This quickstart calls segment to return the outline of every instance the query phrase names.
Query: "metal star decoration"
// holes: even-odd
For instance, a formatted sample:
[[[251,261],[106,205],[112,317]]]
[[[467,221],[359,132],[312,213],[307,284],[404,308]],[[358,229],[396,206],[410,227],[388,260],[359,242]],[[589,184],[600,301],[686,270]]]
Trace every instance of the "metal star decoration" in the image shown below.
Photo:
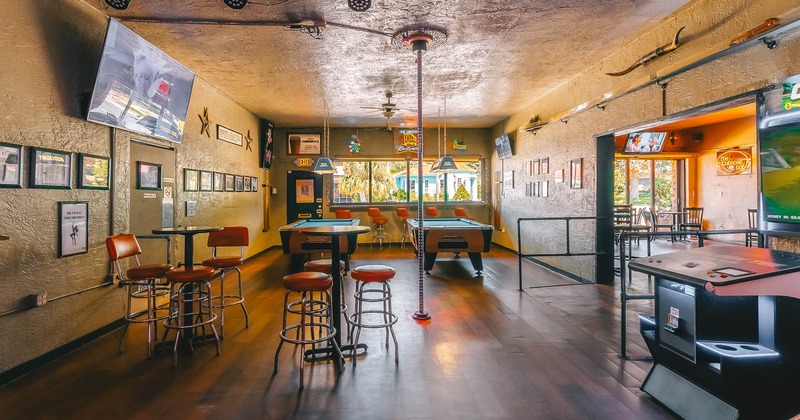
[[[251,146],[251,142],[254,140],[251,138],[250,131],[248,128],[247,135],[245,138],[246,142],[246,150],[251,150],[252,152]]]
[[[209,130],[210,124],[210,120],[208,114],[207,107],[204,107],[204,110],[202,115],[198,115],[200,119],[201,123],[201,127],[200,134],[206,133],[209,138],[210,138],[210,134]]]

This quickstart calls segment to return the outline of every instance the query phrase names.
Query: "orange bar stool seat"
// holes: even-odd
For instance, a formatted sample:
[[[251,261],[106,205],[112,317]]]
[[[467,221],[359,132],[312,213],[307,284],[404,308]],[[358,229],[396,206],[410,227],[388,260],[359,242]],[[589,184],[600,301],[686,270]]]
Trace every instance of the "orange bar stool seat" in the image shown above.
[[[337,354],[339,371],[343,371],[342,355],[335,338],[336,331],[332,323],[330,290],[333,282],[329,273],[306,271],[291,274],[284,277],[283,286],[287,291],[285,295],[282,326],[280,333],[280,342],[275,354],[273,376],[278,372],[278,359],[283,343],[300,344],[300,389],[305,388],[303,379],[306,356],[305,346],[309,344],[313,346],[318,343],[327,342],[332,346]],[[301,318],[291,325],[287,323],[288,314],[298,314]],[[301,301],[289,303],[289,297],[294,293],[301,293]],[[324,301],[314,300],[313,292],[322,292]],[[294,338],[288,337],[294,332]]]
[[[242,282],[242,274],[239,267],[244,264],[244,248],[249,245],[249,232],[247,227],[241,226],[233,226],[210,232],[208,236],[207,245],[212,248],[212,257],[202,262],[203,266],[210,267],[221,272],[219,279],[220,283],[220,290],[219,295],[215,297],[216,301],[214,307],[219,309],[220,327],[220,334],[224,335],[225,314],[224,309],[229,306],[240,305],[245,317],[245,328],[249,328],[249,316],[245,306]],[[238,292],[234,294],[225,292],[225,274],[233,270],[237,271],[237,278]],[[218,252],[220,248],[238,248],[238,255],[219,256]]]
[[[186,332],[201,328],[205,340],[205,326],[209,325],[216,343],[216,354],[220,356],[221,350],[219,336],[213,323],[217,317],[213,309],[213,297],[210,282],[216,273],[212,267],[200,266],[186,266],[170,271],[165,275],[170,285],[170,304],[169,317],[165,320],[164,325],[167,329],[162,340],[166,340],[166,335],[170,329],[177,330],[173,348],[173,366],[177,367],[178,344],[183,339],[187,339]],[[191,304],[191,310],[189,310],[187,304]]]
[[[372,221],[375,226],[372,237],[371,246],[377,238],[379,242],[381,250],[383,241],[387,237],[385,226],[388,221],[388,219],[382,215],[378,207],[368,207],[367,212]]]
[[[455,217],[460,218],[464,218],[472,220],[471,219],[471,218],[468,214],[465,208],[460,206],[458,206],[454,208],[454,213]]]
[[[398,344],[393,326],[399,318],[392,312],[392,295],[389,281],[395,277],[396,270],[390,266],[382,265],[365,265],[351,269],[351,278],[357,282],[355,294],[355,311],[350,316],[351,323],[355,331],[354,348],[358,346],[360,335],[362,328],[382,328],[386,330],[386,346],[388,349],[390,332],[395,346],[395,363],[399,363]],[[364,308],[364,303],[373,304],[374,308]],[[353,365],[356,366],[356,357],[353,357]]]
[[[126,287],[127,303],[124,317],[125,321],[118,348],[119,354],[124,352],[124,338],[130,323],[147,323],[147,332],[148,358],[152,357],[153,338],[158,336],[158,321],[166,320],[167,314],[166,308],[158,306],[157,298],[168,295],[169,291],[168,285],[163,281],[167,272],[173,269],[172,264],[160,264],[140,265],[139,255],[143,253],[134,234],[119,234],[106,238],[106,245],[109,257],[114,264],[116,275],[119,280],[119,287]],[[146,303],[146,312],[140,315],[137,311],[132,310],[133,299],[143,299]],[[136,265],[124,271],[121,262],[132,256]]]
[[[410,216],[410,213],[407,207],[399,207],[395,210],[397,215],[400,219],[401,223],[401,230],[402,234],[401,241],[401,248],[404,247],[405,241],[411,236],[409,236],[407,220]]]
[[[352,214],[350,210],[348,209],[337,209],[333,212],[335,213],[335,218],[338,219],[352,219]]]
[[[428,206],[425,210],[425,214],[427,217],[434,218],[438,217],[438,210],[436,207],[432,206]]]

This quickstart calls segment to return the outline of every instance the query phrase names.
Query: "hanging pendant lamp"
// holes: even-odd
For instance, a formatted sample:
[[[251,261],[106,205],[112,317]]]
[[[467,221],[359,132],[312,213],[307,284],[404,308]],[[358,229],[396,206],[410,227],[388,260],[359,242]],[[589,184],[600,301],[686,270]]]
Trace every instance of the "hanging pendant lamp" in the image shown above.
[[[447,117],[446,98],[444,104],[444,113],[445,117],[444,128],[444,154],[440,160],[438,167],[438,172],[444,173],[451,172],[457,170],[456,164],[453,158],[447,155]]]
[[[324,105],[323,141],[324,156],[319,158],[314,168],[314,172],[322,175],[335,173],[335,168],[333,163],[329,156],[330,131],[329,122],[329,112],[326,102]]]

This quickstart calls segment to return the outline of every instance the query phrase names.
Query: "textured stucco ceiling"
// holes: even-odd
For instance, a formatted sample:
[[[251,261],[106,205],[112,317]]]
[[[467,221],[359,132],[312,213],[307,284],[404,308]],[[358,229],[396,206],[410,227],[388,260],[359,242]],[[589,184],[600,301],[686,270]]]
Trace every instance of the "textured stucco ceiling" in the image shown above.
[[[322,126],[323,101],[329,106],[332,126],[371,127],[387,126],[380,108],[389,89],[399,110],[389,121],[390,126],[416,126],[417,74],[414,52],[393,47],[389,34],[403,27],[423,23],[443,28],[448,32],[447,42],[423,55],[423,109],[427,126],[436,123],[446,101],[447,124],[460,127],[489,127],[515,113],[582,70],[619,49],[691,0],[538,0],[516,1],[446,0],[423,1],[375,0],[367,12],[350,11],[346,0],[253,0],[241,10],[231,9],[220,0],[132,0],[128,9],[120,11],[107,6],[104,0],[84,0],[102,12],[117,19],[195,72],[198,76],[263,119],[269,119],[280,127]],[[320,39],[276,23],[309,20],[328,22]]]

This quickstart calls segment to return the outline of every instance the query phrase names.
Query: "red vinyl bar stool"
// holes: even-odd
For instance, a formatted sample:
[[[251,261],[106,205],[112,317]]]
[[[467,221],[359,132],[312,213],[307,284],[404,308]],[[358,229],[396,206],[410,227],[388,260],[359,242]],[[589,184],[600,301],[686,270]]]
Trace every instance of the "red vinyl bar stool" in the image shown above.
[[[273,376],[278,372],[278,358],[284,342],[300,345],[300,391],[305,387],[303,378],[306,355],[305,346],[309,344],[313,346],[318,343],[329,342],[330,346],[335,350],[338,362],[339,372],[343,371],[343,357],[340,349],[334,338],[336,333],[332,322],[330,289],[332,285],[332,279],[329,274],[321,272],[298,272],[284,277],[283,282],[284,287],[287,291],[285,295],[282,328],[280,332],[280,342],[275,354]],[[300,314],[299,322],[287,325],[287,317],[289,313]],[[289,303],[290,294],[301,293],[301,301]],[[313,292],[322,292],[325,300],[321,301],[313,299]],[[295,338],[288,338],[293,331]],[[319,331],[318,337],[313,331]],[[292,308],[294,304],[299,310]]]
[[[397,216],[400,218],[402,235],[401,242],[401,248],[403,247],[406,240],[410,237],[408,231],[407,219],[411,216],[407,207],[397,207],[396,212]]]
[[[173,268],[170,264],[159,264],[141,265],[138,257],[142,252],[135,235],[131,234],[119,234],[106,238],[106,245],[109,257],[114,264],[120,288],[126,287],[127,293],[127,302],[125,314],[125,323],[119,343],[119,354],[124,352],[124,338],[130,323],[147,323],[147,332],[148,358],[152,357],[152,345],[153,337],[157,337],[157,321],[166,319],[167,315],[159,316],[157,312],[160,309],[157,304],[157,298],[169,294],[167,283],[158,282]],[[132,312],[132,299],[145,299],[147,306],[146,312],[142,315]],[[133,256],[136,265],[124,272],[121,265],[121,261]]]
[[[392,296],[389,281],[394,277],[396,272],[394,268],[384,265],[365,265],[351,269],[351,278],[357,281],[355,296],[355,311],[350,316],[351,323],[355,330],[355,341],[352,348],[357,348],[362,328],[386,328],[386,347],[389,348],[389,334],[390,332],[395,346],[395,362],[399,363],[398,344],[393,326],[399,318],[393,313],[391,300]],[[382,303],[382,309],[364,309],[364,302],[373,304]],[[367,287],[372,284],[380,285],[380,288]],[[353,356],[353,364],[355,368],[357,358]],[[364,314],[373,314],[365,319]]]
[[[309,272],[321,272],[330,275],[332,274],[331,268],[332,264],[332,260],[328,259],[316,259],[306,262],[304,265],[304,271]],[[341,299],[341,313],[345,314],[345,319],[347,320],[346,310],[348,309],[346,302],[344,285],[340,283]],[[340,261],[339,269],[342,274],[339,279],[344,279],[344,275],[346,271],[346,265],[344,261]],[[348,334],[350,332],[348,328]]]
[[[388,219],[382,215],[378,207],[368,207],[367,212],[372,221],[375,226],[372,237],[371,246],[377,238],[379,243],[381,250],[383,241],[387,236],[385,226],[388,221]]]
[[[434,218],[438,217],[438,209],[433,206],[429,206],[425,208],[425,214],[427,217]]]
[[[249,245],[249,232],[247,227],[241,226],[226,227],[218,231],[209,232],[207,245],[213,249],[211,258],[203,261],[203,265],[221,271],[219,296],[215,297],[218,303],[214,304],[214,308],[219,308],[220,328],[220,334],[224,336],[224,325],[225,321],[224,308],[229,306],[240,305],[243,311],[245,319],[245,328],[249,328],[249,317],[244,302],[244,297],[242,285],[242,275],[239,267],[244,264],[244,248]],[[225,274],[232,270],[236,270],[238,277],[238,293],[225,295]],[[223,256],[218,256],[218,248],[239,247],[239,255]]]
[[[337,209],[333,212],[335,213],[335,218],[338,219],[352,219],[352,214],[350,210],[348,209]]]
[[[205,326],[209,324],[216,342],[216,354],[220,355],[221,349],[219,336],[213,323],[217,317],[213,309],[213,299],[210,282],[216,273],[212,267],[200,266],[185,266],[182,268],[169,271],[166,276],[170,286],[170,304],[169,317],[165,320],[164,325],[167,329],[176,329],[176,335],[173,350],[173,366],[177,367],[178,344],[181,339],[187,339],[186,334],[187,330],[201,328],[205,339]],[[192,312],[185,312],[186,304],[192,302]],[[162,340],[166,338],[168,331],[166,331]]]
[[[465,208],[461,206],[458,206],[454,208],[454,213],[455,217],[460,218],[471,219],[471,218],[468,214]]]

